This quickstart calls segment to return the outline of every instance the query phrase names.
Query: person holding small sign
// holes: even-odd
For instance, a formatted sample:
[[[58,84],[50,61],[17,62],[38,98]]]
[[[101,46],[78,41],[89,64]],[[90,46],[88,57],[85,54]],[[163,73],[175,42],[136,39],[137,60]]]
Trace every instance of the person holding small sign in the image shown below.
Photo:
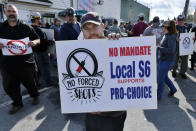
[[[3,87],[8,96],[12,99],[13,103],[11,108],[8,113],[10,114],[14,114],[20,110],[23,106],[21,93],[20,90],[20,84],[22,83],[27,89],[30,95],[33,99],[33,105],[37,105],[39,102],[39,96],[36,85],[36,70],[35,61],[32,52],[32,48],[31,51],[27,54],[24,52],[28,52],[29,48],[36,46],[40,43],[40,40],[38,36],[35,32],[32,27],[24,23],[18,19],[18,9],[13,5],[8,4],[6,8],[5,12],[7,19],[5,22],[0,25],[0,38],[9,41],[13,41],[12,43],[8,42],[9,43],[2,43],[2,41],[0,41],[0,50],[3,52],[2,50],[6,50],[6,49],[13,55],[9,55],[1,54],[0,55],[2,55],[2,68],[1,72],[3,80]],[[26,43],[25,42],[20,40],[26,38],[28,38],[32,41],[30,41]],[[22,43],[22,46],[17,46],[20,43],[18,42]],[[16,50],[16,46],[19,49],[17,50]],[[13,51],[19,51],[17,53]],[[23,45],[24,49],[20,47],[22,47]]]
[[[115,111],[113,112],[102,112],[88,113],[86,117],[86,131],[123,131],[125,119],[126,119],[126,111]],[[103,39],[107,38],[104,36],[104,26],[101,21],[101,18],[97,13],[93,12],[89,12],[82,17],[81,24],[83,34],[85,39]],[[118,34],[110,34],[108,35],[109,39],[117,39],[121,36]]]
[[[188,68],[188,55],[180,56],[179,55],[179,40],[178,38],[177,48],[178,51],[177,52],[176,60],[173,68],[172,75],[173,77],[177,77],[176,69],[177,70],[178,68],[178,64],[180,58],[181,60],[180,75],[183,79],[187,79],[187,78],[186,74],[185,74]],[[178,37],[179,39],[180,37],[180,33],[188,33],[189,31],[188,26],[187,28],[184,24],[184,17],[183,15],[179,15],[177,19],[177,23],[176,28],[178,32]]]

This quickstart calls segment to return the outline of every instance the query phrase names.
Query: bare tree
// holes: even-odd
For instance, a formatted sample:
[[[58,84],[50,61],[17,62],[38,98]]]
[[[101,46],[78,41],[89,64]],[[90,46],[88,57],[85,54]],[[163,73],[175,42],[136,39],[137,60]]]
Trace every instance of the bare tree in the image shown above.
[[[185,20],[187,18],[188,10],[189,5],[190,1],[191,0],[186,0],[183,13],[185,17]]]

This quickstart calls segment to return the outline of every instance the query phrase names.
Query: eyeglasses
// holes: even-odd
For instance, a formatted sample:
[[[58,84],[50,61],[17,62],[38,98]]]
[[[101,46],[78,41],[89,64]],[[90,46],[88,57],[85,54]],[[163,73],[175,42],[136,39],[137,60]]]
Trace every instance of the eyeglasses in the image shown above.
[[[15,13],[17,12],[14,10],[7,10],[8,13],[12,13],[10,12]]]

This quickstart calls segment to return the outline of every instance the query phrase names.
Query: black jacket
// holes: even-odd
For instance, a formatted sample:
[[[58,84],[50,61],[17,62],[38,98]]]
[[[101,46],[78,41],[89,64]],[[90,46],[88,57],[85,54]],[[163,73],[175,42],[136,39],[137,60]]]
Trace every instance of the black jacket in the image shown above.
[[[32,26],[37,34],[40,38],[40,44],[34,47],[33,46],[33,51],[36,52],[42,52],[46,51],[51,44],[52,44],[51,41],[47,40],[47,36],[46,35],[41,29],[39,26],[32,25]]]
[[[39,39],[39,36],[37,35],[32,27],[19,20],[18,19],[17,25],[13,27],[11,27],[8,23],[8,21],[6,21],[0,24],[0,38],[14,40],[18,40],[23,39],[29,37],[30,41],[31,40]],[[4,68],[5,67],[14,67],[21,66],[19,67],[26,65],[28,63],[32,63],[36,62],[34,60],[33,54],[24,55],[12,56],[4,56],[3,57],[2,52],[0,48],[0,67]]]

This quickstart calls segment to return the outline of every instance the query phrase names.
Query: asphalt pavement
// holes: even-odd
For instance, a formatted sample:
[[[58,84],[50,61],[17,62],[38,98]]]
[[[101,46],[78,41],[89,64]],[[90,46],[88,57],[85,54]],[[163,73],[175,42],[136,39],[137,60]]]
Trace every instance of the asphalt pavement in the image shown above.
[[[126,119],[124,131],[196,131],[196,71],[192,71],[188,70],[187,75],[189,79],[183,80],[179,76],[175,79],[172,78],[170,72],[170,77],[174,83],[177,88],[178,92],[176,93],[174,98],[168,98],[167,95],[169,91],[167,87],[165,87],[163,98],[158,104],[158,109],[154,110],[128,110],[128,114]],[[32,99],[28,95],[27,93],[24,93],[24,108],[14,115],[8,115],[7,112],[11,106],[10,104],[10,100],[2,89],[2,85],[0,85],[0,131],[63,131],[79,131],[83,125],[79,125],[79,120],[72,123],[69,121],[69,117],[65,116],[61,114],[60,103],[59,88],[55,87],[47,87],[40,90],[40,95],[41,103],[36,106],[32,106],[31,103]],[[24,92],[25,88],[22,86]]]

